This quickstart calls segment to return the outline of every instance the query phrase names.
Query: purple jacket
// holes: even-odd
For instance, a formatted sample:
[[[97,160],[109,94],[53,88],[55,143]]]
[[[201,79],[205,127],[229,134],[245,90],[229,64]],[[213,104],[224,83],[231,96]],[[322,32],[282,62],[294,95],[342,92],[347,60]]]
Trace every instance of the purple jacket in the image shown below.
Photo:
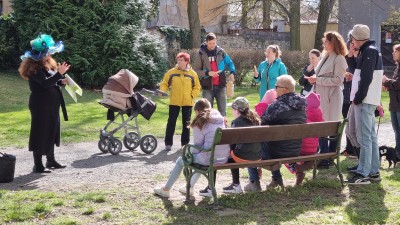
[[[220,113],[216,109],[212,109],[210,117],[210,121],[201,130],[197,127],[193,127],[193,144],[201,147],[206,149],[211,147],[212,145],[216,129],[219,127],[224,129],[224,119]],[[229,145],[217,145],[215,151],[214,160],[214,164],[223,164],[227,162],[230,152]],[[194,149],[192,151],[194,159],[194,163],[197,163],[203,165],[209,165],[210,161],[210,152],[200,152]]]

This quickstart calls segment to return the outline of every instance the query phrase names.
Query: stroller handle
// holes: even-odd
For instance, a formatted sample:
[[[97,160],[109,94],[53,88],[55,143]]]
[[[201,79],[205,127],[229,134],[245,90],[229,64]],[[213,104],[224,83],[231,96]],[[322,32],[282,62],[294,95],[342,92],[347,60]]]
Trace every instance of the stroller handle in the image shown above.
[[[143,88],[142,88],[140,92],[144,92],[148,93],[152,95],[158,96],[159,95],[163,96],[167,96],[169,95],[165,92],[158,90],[159,89],[154,90],[154,91]]]

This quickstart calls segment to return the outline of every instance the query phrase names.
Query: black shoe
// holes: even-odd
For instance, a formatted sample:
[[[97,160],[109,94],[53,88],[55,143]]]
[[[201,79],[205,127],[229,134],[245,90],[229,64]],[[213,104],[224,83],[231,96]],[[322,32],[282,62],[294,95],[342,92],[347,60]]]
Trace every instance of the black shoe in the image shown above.
[[[364,185],[369,184],[371,183],[369,179],[369,177],[365,177],[360,174],[357,174],[351,178],[347,181],[348,185]]]
[[[43,166],[39,168],[38,166],[38,169],[35,165],[33,168],[33,172],[36,173],[51,173],[51,171],[47,169],[46,170]]]
[[[319,162],[317,166],[318,169],[329,169],[329,168],[331,164],[329,160],[323,160]]]
[[[59,163],[55,161],[53,162],[47,162],[46,164],[46,168],[55,169],[62,169],[67,167],[64,165],[59,164]]]
[[[358,166],[358,164],[352,167],[347,167],[347,170],[350,171],[357,170]]]

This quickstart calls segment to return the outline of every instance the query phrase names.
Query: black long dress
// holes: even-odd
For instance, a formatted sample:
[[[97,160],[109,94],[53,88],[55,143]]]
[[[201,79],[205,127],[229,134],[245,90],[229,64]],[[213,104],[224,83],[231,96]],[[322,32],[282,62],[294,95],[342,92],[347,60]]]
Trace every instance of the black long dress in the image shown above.
[[[29,102],[29,107],[31,114],[31,126],[29,144],[29,151],[33,151],[38,154],[45,155],[53,153],[54,155],[54,145],[59,146],[60,144],[60,119],[59,112],[61,101],[63,101],[62,94],[58,82],[63,76],[58,72],[52,75],[45,70],[41,70],[29,77],[29,84],[31,92]]]

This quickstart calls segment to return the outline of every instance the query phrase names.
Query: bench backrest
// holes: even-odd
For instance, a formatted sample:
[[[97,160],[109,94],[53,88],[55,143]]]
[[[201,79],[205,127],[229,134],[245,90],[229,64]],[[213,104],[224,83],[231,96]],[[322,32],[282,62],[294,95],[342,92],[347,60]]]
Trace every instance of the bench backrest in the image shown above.
[[[341,124],[341,121],[330,121],[328,122],[322,122],[303,124],[282,125],[249,127],[231,128],[218,128],[215,135],[214,140],[214,145],[225,144],[254,143],[260,142],[271,141],[275,141],[296,139],[300,139],[308,137],[320,137],[335,136],[342,132],[342,129],[338,129]]]

